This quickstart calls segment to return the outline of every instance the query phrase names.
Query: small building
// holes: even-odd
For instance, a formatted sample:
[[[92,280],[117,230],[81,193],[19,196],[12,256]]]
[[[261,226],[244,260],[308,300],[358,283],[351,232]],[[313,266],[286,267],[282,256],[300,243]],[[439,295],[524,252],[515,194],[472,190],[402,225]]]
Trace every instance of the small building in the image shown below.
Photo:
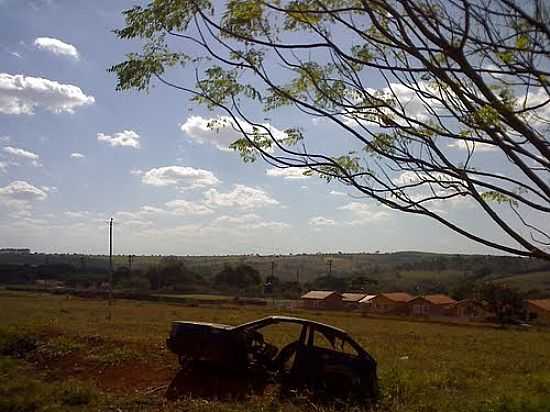
[[[550,299],[532,299],[526,301],[528,320],[537,323],[546,324],[550,324]]]
[[[405,292],[396,292],[392,293],[381,293],[368,300],[369,308],[369,312],[383,314],[403,314],[407,313],[407,303],[413,299],[413,296]]]
[[[351,293],[347,292],[341,294],[342,298],[342,303],[345,308],[351,309],[355,309],[359,308],[359,302],[367,295],[364,293]]]
[[[54,279],[37,279],[33,282],[37,285],[40,286],[47,288],[55,288],[64,287],[65,283],[63,281]]]
[[[338,309],[342,308],[342,295],[335,291],[310,291],[301,297],[304,308],[311,309]]]
[[[490,317],[491,313],[488,309],[486,304],[474,299],[464,299],[457,302],[452,305],[447,309],[447,313],[449,316],[465,320],[476,321],[483,321]]]
[[[448,296],[443,294],[435,294],[431,295],[418,296],[408,302],[408,310],[409,314],[417,316],[441,316],[445,315],[451,306],[457,303],[455,300]]]
[[[376,295],[367,295],[359,301],[359,305],[361,309],[361,310],[366,312],[370,311],[372,303],[372,299],[376,297]]]

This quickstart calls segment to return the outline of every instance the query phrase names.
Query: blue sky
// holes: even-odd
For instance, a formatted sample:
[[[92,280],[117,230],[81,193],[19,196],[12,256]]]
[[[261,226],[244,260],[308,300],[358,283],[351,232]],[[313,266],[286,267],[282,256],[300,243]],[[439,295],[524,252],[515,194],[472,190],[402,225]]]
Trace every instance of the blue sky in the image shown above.
[[[29,247],[36,251],[107,253],[108,217],[115,217],[115,253],[156,254],[219,254],[313,252],[322,251],[374,251],[417,250],[460,253],[489,253],[487,249],[457,235],[427,219],[394,212],[365,199],[357,198],[343,186],[327,184],[315,177],[278,173],[262,162],[243,164],[237,154],[223,148],[237,137],[229,129],[215,133],[205,128],[206,121],[221,114],[196,106],[179,92],[159,85],[146,94],[115,92],[115,77],[105,70],[137,47],[135,43],[118,41],[111,30],[123,26],[121,11],[134,5],[136,1],[0,0],[0,247]],[[314,133],[320,145],[330,146],[338,128],[290,112],[269,121],[278,131],[301,123],[306,133]],[[469,204],[444,204],[445,213],[456,221],[485,234],[501,238]],[[499,161],[490,153],[479,153],[493,163]]]

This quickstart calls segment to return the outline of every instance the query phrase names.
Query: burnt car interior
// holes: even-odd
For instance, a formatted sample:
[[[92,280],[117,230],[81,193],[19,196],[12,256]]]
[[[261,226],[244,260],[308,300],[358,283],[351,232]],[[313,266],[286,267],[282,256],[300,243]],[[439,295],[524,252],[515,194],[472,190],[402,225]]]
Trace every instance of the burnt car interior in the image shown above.
[[[294,318],[269,318],[237,327],[248,337],[250,346],[249,354],[250,364],[262,367],[279,374],[282,379],[286,379],[288,383],[302,383],[310,386],[328,388],[333,392],[346,392],[353,386],[361,385],[373,387],[372,391],[376,391],[376,362],[366,351],[343,331],[328,325]],[[265,340],[262,332],[267,326],[281,322],[295,322],[301,325],[301,331],[295,340],[279,348]]]

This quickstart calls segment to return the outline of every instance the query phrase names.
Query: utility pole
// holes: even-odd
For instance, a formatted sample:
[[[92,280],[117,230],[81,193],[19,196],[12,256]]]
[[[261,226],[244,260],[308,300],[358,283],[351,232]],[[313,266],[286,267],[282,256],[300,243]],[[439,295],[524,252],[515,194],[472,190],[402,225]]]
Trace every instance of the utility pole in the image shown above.
[[[329,276],[331,276],[332,272],[332,259],[330,259],[328,260],[329,270]]]
[[[112,251],[112,235],[113,219],[111,216],[109,223],[109,290],[108,303],[109,307],[108,320],[111,320],[111,311],[112,299],[112,295],[113,287],[112,289],[113,274]]]
[[[275,261],[272,260],[271,265],[271,276],[273,279],[275,266]]]
[[[135,255],[130,255],[132,254],[128,255],[128,263],[129,273],[131,273],[132,269],[133,260]]]

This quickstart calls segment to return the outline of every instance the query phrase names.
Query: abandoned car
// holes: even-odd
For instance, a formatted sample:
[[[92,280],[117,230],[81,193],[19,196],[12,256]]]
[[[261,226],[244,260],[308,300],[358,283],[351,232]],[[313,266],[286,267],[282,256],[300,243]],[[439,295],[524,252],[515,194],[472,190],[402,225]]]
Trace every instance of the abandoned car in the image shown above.
[[[358,396],[364,398],[376,398],[378,390],[376,361],[355,341],[344,331],[329,325],[304,319],[282,316],[271,316],[237,326],[210,323],[177,321],[173,322],[170,336],[167,340],[167,347],[178,356],[182,368],[190,367],[195,362],[208,362],[215,368],[246,373],[252,371],[262,370],[270,374],[285,387],[294,389],[305,388],[314,392],[322,391],[341,396]],[[291,342],[280,348],[266,341],[262,332],[272,325],[296,325],[297,336]]]

